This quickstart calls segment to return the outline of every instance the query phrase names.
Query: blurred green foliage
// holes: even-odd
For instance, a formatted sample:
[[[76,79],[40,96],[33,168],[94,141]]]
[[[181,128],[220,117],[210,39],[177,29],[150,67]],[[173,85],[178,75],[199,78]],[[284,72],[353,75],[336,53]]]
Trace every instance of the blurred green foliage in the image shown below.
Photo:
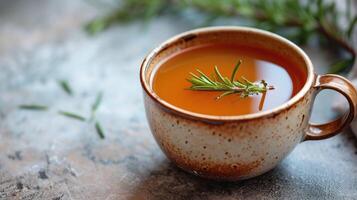
[[[357,22],[357,17],[353,12],[352,0],[341,0],[337,1],[323,0],[312,0],[308,1],[296,0],[123,0],[120,6],[111,13],[105,16],[95,19],[87,24],[85,28],[89,34],[96,34],[102,31],[116,23],[125,23],[138,20],[148,21],[156,16],[165,15],[177,15],[188,9],[193,9],[206,14],[207,18],[210,22],[218,17],[243,18],[250,20],[253,26],[272,31],[289,38],[300,45],[309,42],[311,37],[316,36],[322,44],[329,44],[334,46],[333,50],[337,50],[340,60],[331,66],[331,73],[337,73],[347,71],[355,63],[356,51],[352,44],[355,26]],[[337,2],[346,5],[345,11],[337,8]]]

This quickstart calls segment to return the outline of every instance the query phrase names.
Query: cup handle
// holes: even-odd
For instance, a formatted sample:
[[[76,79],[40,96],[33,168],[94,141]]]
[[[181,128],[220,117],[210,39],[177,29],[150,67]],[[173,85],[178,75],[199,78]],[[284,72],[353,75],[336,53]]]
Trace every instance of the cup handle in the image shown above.
[[[354,118],[357,113],[357,92],[352,83],[345,78],[341,76],[332,74],[328,74],[324,75],[319,75],[316,80],[314,88],[317,89],[317,93],[325,89],[331,89],[343,95],[347,99],[349,106],[349,110],[344,115],[337,119],[328,123],[320,124],[309,123],[304,140],[319,140],[328,138],[333,136],[337,134],[342,131],[345,127],[349,125]]]

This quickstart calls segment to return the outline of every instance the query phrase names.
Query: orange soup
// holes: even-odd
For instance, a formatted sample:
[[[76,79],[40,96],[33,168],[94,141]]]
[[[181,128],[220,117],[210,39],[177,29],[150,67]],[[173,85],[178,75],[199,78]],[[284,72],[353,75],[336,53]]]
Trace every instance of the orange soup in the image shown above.
[[[224,44],[210,44],[190,48],[175,54],[166,59],[158,65],[153,77],[152,82],[153,89],[160,98],[173,105],[182,109],[197,113],[210,115],[223,116],[228,116],[248,114],[266,110],[274,108],[286,102],[296,94],[303,86],[306,80],[306,72],[287,58],[282,57],[266,51],[252,47]],[[239,94],[234,94],[223,97],[218,100],[215,98],[223,92],[211,91],[193,91],[188,89],[192,84],[185,79],[190,78],[190,72],[196,73],[196,68],[208,75],[214,74],[214,66],[217,66],[223,76],[230,77],[233,69],[238,60],[243,60],[236,75],[237,80],[242,76],[251,81],[257,81],[264,80],[270,85],[274,86],[275,90],[269,90],[265,94],[252,95],[242,99]]]

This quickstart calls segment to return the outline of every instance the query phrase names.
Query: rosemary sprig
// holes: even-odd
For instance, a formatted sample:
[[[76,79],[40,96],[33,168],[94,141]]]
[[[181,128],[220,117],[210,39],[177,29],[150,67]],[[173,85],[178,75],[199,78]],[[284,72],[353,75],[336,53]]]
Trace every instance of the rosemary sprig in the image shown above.
[[[63,90],[69,95],[72,95],[73,93],[71,88],[68,82],[69,81],[63,80],[59,80],[58,83]]]
[[[91,114],[90,121],[91,121],[95,118],[96,112],[98,109],[102,101],[103,95],[102,91],[101,93],[100,91],[97,95],[95,100],[91,107]]]
[[[204,91],[222,91],[223,93],[215,98],[218,100],[225,96],[233,94],[239,94],[243,98],[247,97],[251,95],[255,95],[266,92],[270,90],[274,89],[274,87],[269,85],[263,80],[256,82],[252,82],[241,76],[242,81],[234,80],[237,72],[242,62],[240,59],[235,66],[231,75],[230,79],[221,75],[217,66],[214,67],[215,74],[213,79],[210,78],[201,71],[197,69],[198,75],[194,74],[195,73],[190,73],[191,77],[186,80],[192,84],[189,90]]]
[[[97,133],[101,139],[105,139],[104,131],[103,130],[99,122],[100,121],[96,121],[95,124],[95,128]]]
[[[58,111],[58,114],[62,115],[66,117],[67,117],[81,121],[86,121],[86,118],[78,114],[72,112],[64,111]]]
[[[93,104],[92,105],[92,111],[94,112],[98,110],[96,109],[98,109],[100,105],[102,100],[103,94],[102,92],[99,92],[97,95],[95,100]]]
[[[32,104],[29,104],[25,105],[19,105],[19,108],[22,109],[31,110],[44,111],[48,109],[48,107],[43,105]]]
[[[86,25],[86,29],[88,33],[93,34],[100,32],[117,23],[129,22],[135,20],[141,20],[148,21],[148,19],[165,14],[177,15],[183,13],[187,10],[194,10],[207,14],[208,19],[214,19],[220,17],[236,17],[248,19],[254,26],[276,32],[301,44],[307,43],[312,36],[318,36],[322,44],[327,42],[339,48],[330,48],[333,50],[338,49],[346,53],[338,54],[340,60],[353,60],[353,62],[340,62],[339,67],[332,69],[335,73],[345,71],[351,67],[355,60],[357,52],[352,42],[357,20],[356,13],[351,12],[354,6],[352,0],[339,1],[321,0],[312,0],[308,1],[294,0],[283,0],[279,1],[273,0],[229,0],[225,1],[219,0],[183,0],[179,1],[175,0],[123,0],[121,6],[109,14],[103,17],[95,19]],[[335,4],[346,3],[346,11],[339,10]],[[346,26],[340,23],[345,21]]]

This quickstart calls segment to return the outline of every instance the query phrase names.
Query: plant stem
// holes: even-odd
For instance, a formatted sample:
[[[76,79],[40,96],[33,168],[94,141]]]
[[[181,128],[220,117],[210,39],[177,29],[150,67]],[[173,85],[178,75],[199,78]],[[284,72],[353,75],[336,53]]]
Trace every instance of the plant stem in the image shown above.
[[[62,80],[58,81],[58,82],[61,87],[68,95],[72,95],[72,93],[73,93],[71,88],[68,82],[69,81],[63,80]]]
[[[20,105],[19,108],[21,109],[32,110],[43,111],[48,109],[48,107],[43,105],[29,104],[27,105]]]
[[[104,131],[103,130],[99,122],[97,120],[95,123],[95,128],[97,132],[97,133],[101,139],[105,139]]]
[[[86,121],[86,118],[78,114],[66,111],[61,111],[57,112],[61,115],[62,115],[66,117],[73,118],[71,119],[76,119],[80,121]]]

